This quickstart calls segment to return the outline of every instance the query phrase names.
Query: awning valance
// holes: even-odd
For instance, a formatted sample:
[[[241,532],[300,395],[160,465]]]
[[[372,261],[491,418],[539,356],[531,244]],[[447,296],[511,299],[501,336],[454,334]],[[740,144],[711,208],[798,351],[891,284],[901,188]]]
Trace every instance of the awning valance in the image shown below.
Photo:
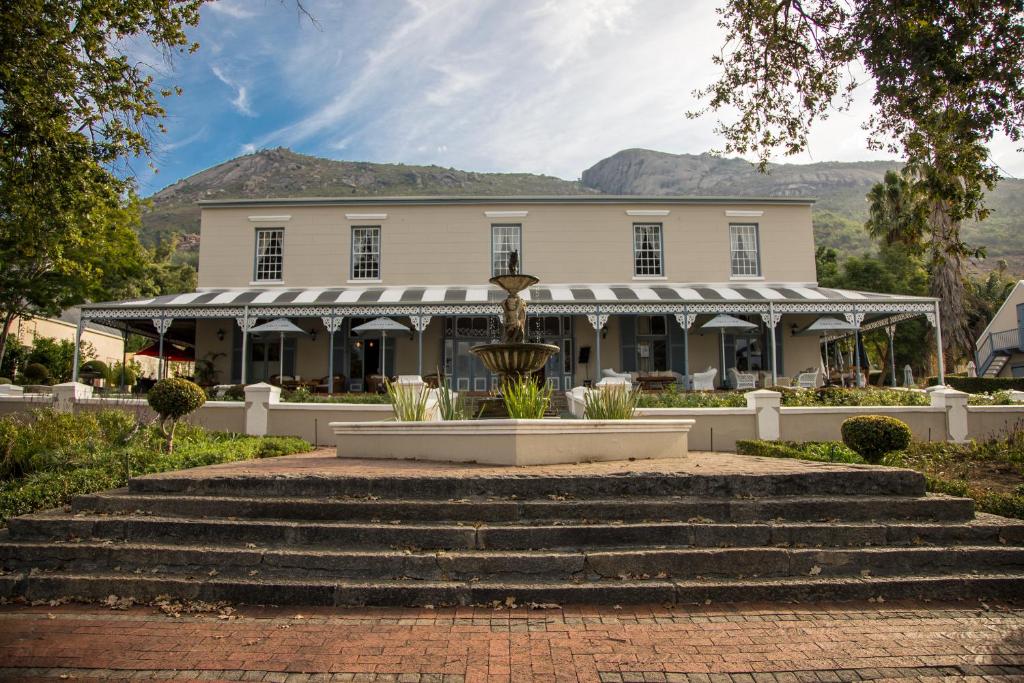
[[[622,284],[594,284],[538,285],[520,294],[529,303],[531,315],[586,314],[594,324],[602,323],[608,315],[635,313],[672,314],[689,327],[698,314],[757,314],[774,325],[782,314],[832,314],[858,325],[869,319],[899,314],[924,315],[933,320],[935,300],[929,298],[835,289],[797,284],[732,283],[724,284],[665,283],[660,281]],[[343,317],[409,316],[424,322],[432,315],[497,315],[504,293],[494,286],[364,286],[360,287],[310,288],[219,289],[125,301],[83,305],[83,318],[91,320],[117,320],[231,318],[321,317],[326,320]]]

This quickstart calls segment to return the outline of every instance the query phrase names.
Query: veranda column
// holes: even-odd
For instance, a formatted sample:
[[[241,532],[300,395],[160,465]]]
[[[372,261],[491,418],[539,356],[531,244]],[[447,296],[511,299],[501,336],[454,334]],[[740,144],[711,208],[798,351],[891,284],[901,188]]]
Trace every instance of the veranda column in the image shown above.
[[[689,364],[689,354],[688,337],[689,331],[696,319],[696,314],[690,314],[687,309],[684,313],[678,314],[674,314],[677,322],[683,330],[684,360],[683,372],[684,378],[684,388],[690,388],[685,386],[690,381]]]
[[[84,318],[81,315],[76,330],[75,343],[73,357],[73,373],[72,382],[78,383],[79,376],[80,346],[84,323]]]
[[[424,315],[421,310],[417,315],[412,317],[411,321],[417,333],[418,341],[418,373],[421,378],[423,375],[423,335],[431,320],[431,315]]]
[[[775,312],[774,306],[773,302],[769,301],[769,309],[767,314],[762,314],[762,318],[767,326],[769,331],[772,386],[777,386],[778,382],[777,361],[777,356],[776,329],[782,315]]]
[[[159,335],[159,356],[158,379],[163,379],[165,375],[165,370],[166,364],[164,358],[164,339],[166,333],[173,321],[173,318],[160,317],[152,320],[154,326]]]
[[[245,386],[247,378],[247,345],[248,333],[255,324],[257,318],[250,318],[249,313],[249,308],[247,305],[244,309],[243,316],[236,318],[236,322],[239,326],[242,332],[241,365],[240,383]]]
[[[344,319],[343,316],[336,316],[332,315],[322,317],[322,321],[329,334],[328,375],[328,394],[333,394],[333,383],[335,374],[334,369],[334,351],[335,333],[340,327]]]
[[[937,300],[934,304],[934,321],[931,321],[936,331],[937,360],[938,382],[939,386],[944,386],[944,363],[943,348],[939,302]]]
[[[596,306],[594,314],[587,314],[587,318],[595,330],[595,341],[596,359],[595,366],[596,370],[595,379],[595,383],[600,380],[601,360],[601,336],[602,330],[609,316],[600,314],[600,307]]]

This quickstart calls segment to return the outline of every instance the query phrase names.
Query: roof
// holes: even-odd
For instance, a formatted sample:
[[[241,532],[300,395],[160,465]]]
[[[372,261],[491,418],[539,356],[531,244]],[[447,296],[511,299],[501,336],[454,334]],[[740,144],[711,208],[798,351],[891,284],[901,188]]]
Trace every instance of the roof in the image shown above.
[[[207,199],[196,202],[203,208],[233,208],[267,206],[334,206],[428,205],[569,204],[659,204],[730,205],[770,204],[781,205],[810,205],[816,202],[815,198],[775,196],[766,197],[746,196],[660,196],[587,194],[583,195],[459,196],[450,195],[416,196],[306,197]]]
[[[990,329],[1005,308],[1010,305],[1014,305],[1024,302],[1024,279],[1018,281],[997,310],[988,324],[975,340],[976,346],[990,333]],[[1019,298],[1016,295],[1021,294]]]
[[[878,302],[933,302],[931,298],[825,288],[799,283],[767,284],[758,283],[730,284],[659,283],[537,285],[521,293],[522,299],[538,304],[700,304],[837,302],[851,304]],[[410,286],[371,286],[320,288],[215,289],[143,299],[87,305],[85,309],[176,308],[217,308],[296,306],[431,305],[498,304],[506,294],[494,286]]]

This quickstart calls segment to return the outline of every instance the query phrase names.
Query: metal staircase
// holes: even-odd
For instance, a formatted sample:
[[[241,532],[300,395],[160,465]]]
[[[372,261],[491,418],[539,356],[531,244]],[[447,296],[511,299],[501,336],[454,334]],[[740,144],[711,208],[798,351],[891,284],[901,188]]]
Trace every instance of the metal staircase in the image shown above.
[[[1024,335],[1019,328],[1012,329],[989,333],[982,337],[977,344],[975,361],[978,375],[986,377],[997,377],[1012,353],[1018,351],[1024,351]]]

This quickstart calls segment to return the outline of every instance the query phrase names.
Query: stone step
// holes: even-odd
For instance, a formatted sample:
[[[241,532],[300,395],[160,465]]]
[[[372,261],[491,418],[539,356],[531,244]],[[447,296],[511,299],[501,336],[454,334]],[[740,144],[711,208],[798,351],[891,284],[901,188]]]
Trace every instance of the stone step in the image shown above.
[[[320,474],[316,476],[272,476],[249,473],[210,475],[186,471],[133,478],[128,482],[131,493],[167,493],[198,496],[228,496],[324,498],[364,497],[375,496],[383,500],[430,499],[447,500],[490,496],[512,500],[520,500],[560,496],[579,499],[636,496],[658,497],[683,496],[748,497],[858,495],[887,496],[922,496],[925,492],[924,476],[914,471],[872,466],[845,465],[833,467],[822,465],[816,468],[785,472],[747,474],[742,472],[703,474],[634,471],[624,466],[622,471],[595,475],[542,475],[511,473],[467,477],[451,476],[352,476]]]
[[[543,524],[394,523],[229,519],[195,519],[151,516],[70,514],[54,511],[9,520],[10,538],[20,540],[104,539],[189,545],[211,543],[222,545],[245,544],[324,547],[353,549],[374,548],[445,550],[472,549],[531,549],[683,546],[706,547],[752,547],[775,546],[806,547],[845,547],[936,544],[984,545],[1002,543],[1024,546],[1024,523],[983,514],[967,522],[928,523],[924,522],[762,523],[649,522],[645,523]]]
[[[236,548],[217,546],[188,546],[142,543],[49,543],[0,541],[0,568],[7,572],[119,572],[123,574],[241,577],[259,577],[265,579],[367,579],[432,581],[527,580],[552,580],[556,581],[773,577],[933,575],[976,572],[1013,571],[1024,572],[1024,547],[982,546],[815,549],[781,548],[686,548],[594,551],[455,551],[449,552],[343,551],[308,548]]]
[[[503,522],[534,520],[675,520],[706,519],[718,522],[744,522],[781,519],[805,521],[845,520],[856,521],[887,519],[961,521],[973,517],[974,507],[972,499],[932,495],[919,497],[901,496],[799,496],[734,499],[719,497],[568,499],[493,500],[484,498],[442,501],[417,499],[408,500],[283,498],[235,496],[189,496],[173,494],[136,494],[121,490],[78,496],[71,503],[74,512],[123,513],[143,512],[160,516],[216,518],[256,518],[322,520],[393,520]]]
[[[240,604],[346,606],[370,605],[391,606],[489,605],[639,604],[687,604],[717,602],[843,600],[922,598],[937,600],[975,598],[1019,598],[1024,582],[1024,573],[986,573],[933,576],[863,577],[804,577],[784,579],[750,579],[671,581],[667,580],[523,583],[517,582],[400,581],[276,580],[210,577],[200,579],[93,573],[87,575],[70,573],[26,573],[0,576],[0,588],[8,597],[25,596],[29,601],[71,598],[94,601],[114,596],[146,602],[162,597],[212,602],[225,601]]]

